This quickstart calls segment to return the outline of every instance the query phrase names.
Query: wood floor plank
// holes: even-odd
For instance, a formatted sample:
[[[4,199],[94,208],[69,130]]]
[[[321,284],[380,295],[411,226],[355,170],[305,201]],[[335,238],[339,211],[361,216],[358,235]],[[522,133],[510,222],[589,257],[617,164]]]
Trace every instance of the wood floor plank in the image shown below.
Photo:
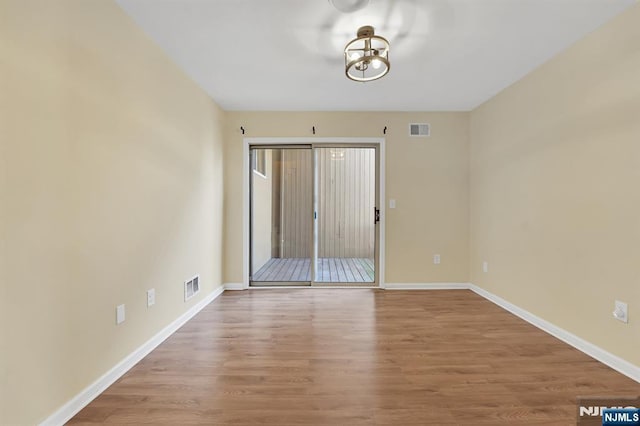
[[[577,396],[639,396],[640,385],[472,293],[464,290],[419,292],[360,289],[287,289],[237,292],[225,292],[74,417],[68,424],[167,425],[171,424],[262,425],[566,425],[575,424]]]

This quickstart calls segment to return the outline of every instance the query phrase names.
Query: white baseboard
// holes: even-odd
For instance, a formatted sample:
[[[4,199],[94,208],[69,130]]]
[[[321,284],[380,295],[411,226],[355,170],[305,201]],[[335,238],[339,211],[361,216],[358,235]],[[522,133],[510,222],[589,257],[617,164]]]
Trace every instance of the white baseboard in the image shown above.
[[[513,304],[471,283],[468,288],[474,292],[533,325],[557,338],[637,382],[640,382],[640,367],[637,366],[617,356],[612,354],[597,346],[557,326]]]
[[[246,288],[244,284],[242,283],[225,283],[224,286],[224,290],[236,291],[237,290],[246,290]]]
[[[105,390],[164,341],[205,307],[219,296],[224,291],[225,287],[221,285],[211,293],[133,352],[126,357],[115,366],[69,401],[46,419],[39,425],[43,426],[55,426],[64,424]]]
[[[469,289],[470,287],[469,283],[385,283],[385,290],[452,290]]]
[[[245,290],[243,283],[226,283],[215,290],[129,355],[110,370],[82,391],[41,423],[42,426],[57,425],[63,425],[154,349],[216,298],[225,290]],[[637,382],[640,382],[640,367],[622,359],[527,311],[473,284],[465,283],[386,283],[385,288],[391,290],[436,290],[469,289],[542,330],[550,334]]]

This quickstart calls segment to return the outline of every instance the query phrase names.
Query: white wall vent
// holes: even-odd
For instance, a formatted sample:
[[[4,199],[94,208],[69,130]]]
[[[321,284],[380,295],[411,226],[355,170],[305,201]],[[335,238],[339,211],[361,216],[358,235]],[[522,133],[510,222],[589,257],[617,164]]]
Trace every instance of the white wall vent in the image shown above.
[[[426,137],[430,136],[430,124],[426,123],[410,123],[409,126],[409,135],[415,137]]]
[[[185,302],[192,298],[194,296],[199,292],[199,275],[196,275],[196,276],[187,281],[184,282],[184,294]]]

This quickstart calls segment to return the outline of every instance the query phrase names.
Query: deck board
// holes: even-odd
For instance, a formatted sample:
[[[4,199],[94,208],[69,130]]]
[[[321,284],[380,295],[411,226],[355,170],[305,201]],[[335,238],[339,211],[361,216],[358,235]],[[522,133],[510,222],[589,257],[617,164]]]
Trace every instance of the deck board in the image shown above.
[[[295,266],[294,266],[292,275],[291,280],[294,281],[302,281],[303,279],[304,264],[305,260],[303,259],[295,259]]]
[[[357,282],[352,272],[348,263],[348,259],[344,258],[340,259],[339,259],[342,265],[343,270],[345,274],[346,280],[346,282]]]
[[[375,282],[375,276],[372,259],[363,258],[318,258],[317,282],[331,282],[352,283]],[[252,276],[252,281],[258,282],[307,282],[311,280],[310,259],[306,258],[272,258]]]
[[[364,282],[366,279],[361,274],[359,270],[355,261],[351,258],[347,259],[347,261],[349,264],[352,273],[356,282]]]
[[[338,282],[339,280],[336,267],[335,258],[329,258],[329,281],[332,282]]]
[[[354,262],[354,266],[361,276],[364,282],[365,281],[372,281],[372,277],[370,277],[368,272],[364,267],[362,263],[363,262]]]

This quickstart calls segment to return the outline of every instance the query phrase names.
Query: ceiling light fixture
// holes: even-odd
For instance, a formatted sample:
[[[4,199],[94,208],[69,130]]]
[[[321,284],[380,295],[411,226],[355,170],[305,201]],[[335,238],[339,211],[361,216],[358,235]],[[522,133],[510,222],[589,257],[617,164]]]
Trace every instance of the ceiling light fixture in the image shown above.
[[[343,13],[351,13],[359,10],[365,8],[368,4],[370,0],[328,0],[331,5],[339,11]]]
[[[347,77],[352,80],[362,82],[372,81],[380,78],[387,74],[390,68],[389,55],[389,43],[385,38],[375,35],[373,26],[362,26],[357,33],[357,37],[346,45],[344,50],[345,66],[345,72]]]

